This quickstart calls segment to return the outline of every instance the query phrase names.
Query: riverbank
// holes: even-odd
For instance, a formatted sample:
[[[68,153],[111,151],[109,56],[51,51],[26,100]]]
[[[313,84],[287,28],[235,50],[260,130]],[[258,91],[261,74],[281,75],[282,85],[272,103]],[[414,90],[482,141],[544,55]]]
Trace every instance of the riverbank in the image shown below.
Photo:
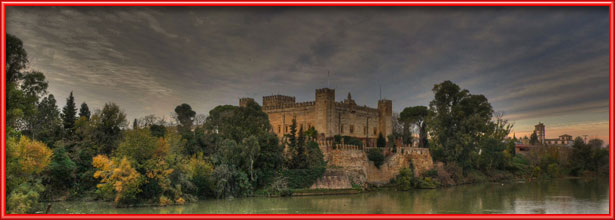
[[[601,214],[608,213],[608,179],[559,178],[557,179],[528,181],[512,181],[504,184],[488,182],[473,184],[469,184],[425,190],[397,191],[392,188],[385,187],[373,190],[365,190],[360,193],[340,195],[297,196],[285,197],[252,197],[228,199],[207,199],[183,205],[160,207],[141,207],[115,208],[113,202],[92,201],[88,202],[74,201],[52,203],[51,214],[230,214],[352,214],[537,214]]]

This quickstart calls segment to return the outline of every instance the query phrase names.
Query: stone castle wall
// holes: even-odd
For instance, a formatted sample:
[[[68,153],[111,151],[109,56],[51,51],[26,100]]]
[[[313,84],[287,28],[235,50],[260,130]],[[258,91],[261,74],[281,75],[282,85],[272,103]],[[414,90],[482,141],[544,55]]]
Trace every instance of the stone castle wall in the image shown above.
[[[368,160],[366,151],[362,149],[355,149],[348,147],[340,149],[330,150],[324,155],[327,161],[328,169],[324,176],[315,183],[311,188],[320,188],[337,189],[348,186],[347,182],[353,185],[367,186],[367,184],[380,185],[387,184],[398,175],[401,169],[409,167],[411,162],[414,167],[415,177],[433,168],[433,162],[428,148],[418,148],[408,147],[398,148],[396,153],[392,153],[387,156],[383,164],[378,169],[372,162]]]

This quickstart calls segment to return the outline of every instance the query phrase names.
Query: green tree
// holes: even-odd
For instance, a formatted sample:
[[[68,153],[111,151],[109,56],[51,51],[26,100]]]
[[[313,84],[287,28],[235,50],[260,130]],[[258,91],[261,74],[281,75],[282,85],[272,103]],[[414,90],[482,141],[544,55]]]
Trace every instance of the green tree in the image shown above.
[[[288,168],[295,169],[304,169],[308,168],[308,162],[307,153],[305,145],[306,144],[305,139],[305,135],[303,131],[303,130],[302,126],[299,131],[298,139],[297,137],[296,140],[295,146],[291,147],[290,143],[289,145],[289,149],[291,149],[292,154],[291,164]],[[293,120],[293,124],[291,126],[291,134],[296,128],[296,124],[295,120]],[[294,135],[293,138],[294,140]]]
[[[412,123],[418,128],[419,132],[419,147],[426,147],[427,135],[427,130],[426,125],[427,127],[426,119],[429,112],[426,106],[415,106],[413,107],[408,107],[403,110],[400,114],[400,118],[404,124],[404,135],[406,134],[411,135],[409,128]],[[404,139],[411,139],[411,137],[404,137]],[[404,142],[404,144],[410,144],[410,142]]]
[[[74,128],[76,119],[77,109],[74,100],[73,93],[71,90],[69,97],[67,98],[66,105],[63,107],[61,117],[62,117],[63,125],[67,135],[67,137],[71,137],[74,133]]]
[[[193,121],[196,114],[196,112],[192,110],[191,106],[185,103],[180,105],[175,108],[175,112],[177,115],[177,119],[179,123],[178,127],[178,131],[182,134],[186,134],[190,132],[192,129]]]
[[[79,118],[84,117],[88,120],[89,120],[91,115],[88,105],[84,102],[83,102],[80,107],[79,112]]]
[[[371,148],[373,149],[369,149],[367,156],[370,161],[374,162],[374,165],[378,168],[383,164],[384,160],[384,156],[382,150],[377,148]]]
[[[461,90],[459,86],[449,81],[444,81],[443,83],[434,85],[434,100],[430,102],[430,109],[427,121],[429,131],[432,136],[433,155],[435,160],[442,160],[448,162],[456,161],[460,165],[465,168],[471,167],[477,157],[479,149],[479,143],[483,135],[488,132],[493,114],[492,108],[486,97],[482,95],[471,95],[468,90]]]
[[[307,154],[307,167],[310,168],[321,168],[326,166],[326,163],[324,159],[324,156],[318,145],[315,141],[309,141],[306,146]]]
[[[76,164],[71,160],[68,153],[64,147],[58,147],[53,150],[53,155],[50,163],[48,169],[49,182],[51,186],[55,189],[68,189],[73,187],[75,183],[74,179],[75,175]]]
[[[579,175],[583,171],[588,170],[590,166],[590,162],[592,159],[592,150],[590,145],[585,144],[584,140],[580,137],[576,137],[574,141],[572,153],[571,158],[572,159],[571,163],[573,166],[571,171],[573,175]]]
[[[25,69],[28,62],[27,53],[23,47],[23,42],[18,38],[12,35],[7,33],[6,36],[6,77],[7,83],[13,83],[19,80],[23,75],[21,71]]]
[[[251,136],[243,140],[243,146],[242,155],[244,159],[245,157],[245,166],[243,166],[247,168],[250,178],[251,181],[256,181],[256,177],[254,168],[254,164],[257,158],[258,154],[260,150],[260,146],[258,142],[258,140],[255,136]]]
[[[379,133],[377,140],[377,147],[382,148],[384,148],[386,145],[386,140],[383,135],[382,133]]]
[[[315,141],[317,138],[317,132],[314,127],[311,127],[307,129],[305,133],[306,136],[308,141]]]
[[[26,51],[23,47],[23,42],[18,38],[10,34],[6,34],[6,85],[6,122],[8,127],[14,128],[19,131],[27,129],[29,125],[23,122],[29,118],[32,118],[36,112],[36,108],[39,97],[45,95],[48,84],[45,80],[43,73],[37,72],[23,72],[27,67],[28,60]]]
[[[114,156],[118,158],[126,157],[129,160],[134,161],[133,165],[138,169],[148,160],[153,158],[158,150],[163,147],[158,138],[152,136],[150,131],[147,129],[137,129],[135,130],[129,130],[125,131],[125,135],[122,141],[114,152]]]
[[[539,143],[538,138],[536,133],[535,131],[530,135],[530,139],[529,143],[532,145],[540,144]]]
[[[31,117],[28,121],[30,127],[29,132],[34,139],[40,140],[47,145],[52,146],[57,140],[61,139],[62,135],[62,126],[60,117],[60,113],[57,107],[55,97],[51,94],[47,97],[43,98],[39,104],[38,103],[36,114]]]
[[[166,133],[166,128],[162,125],[156,124],[152,124],[154,125],[151,125],[149,129],[150,129],[152,136],[157,137],[164,137]]]
[[[590,139],[588,142],[588,146],[589,144],[592,148],[597,149],[602,148],[602,146],[604,143],[605,142],[600,139],[599,139],[593,138],[595,139]]]
[[[98,148],[98,153],[109,155],[119,144],[122,137],[122,129],[126,127],[127,123],[125,113],[114,103],[107,103],[100,112],[95,113],[92,119],[94,121],[96,130],[95,129],[94,138],[95,142]]]
[[[219,153],[225,145],[226,140],[232,140],[236,143],[242,143],[244,139],[254,135],[258,140],[260,150],[254,163],[254,172],[256,176],[256,185],[261,187],[270,183],[274,179],[276,172],[284,165],[283,149],[276,135],[271,132],[271,126],[267,115],[256,102],[251,101],[244,107],[240,107],[228,105],[218,106],[210,111],[203,127],[203,131],[198,133],[203,134],[203,140],[202,145],[206,151],[214,155]]]

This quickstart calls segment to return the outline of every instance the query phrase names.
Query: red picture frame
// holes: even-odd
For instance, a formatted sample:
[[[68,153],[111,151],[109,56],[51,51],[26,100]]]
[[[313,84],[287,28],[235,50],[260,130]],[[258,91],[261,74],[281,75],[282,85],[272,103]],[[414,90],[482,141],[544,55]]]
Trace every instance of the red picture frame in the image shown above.
[[[0,93],[1,117],[0,126],[1,162],[0,177],[1,181],[0,188],[0,219],[105,219],[109,218],[118,219],[199,219],[203,218],[220,219],[238,219],[242,218],[261,219],[285,219],[289,218],[308,219],[446,219],[514,219],[518,218],[541,219],[614,219],[613,206],[613,167],[614,163],[613,140],[612,136],[614,123],[613,114],[614,93],[613,50],[613,33],[614,27],[613,12],[613,1],[463,1],[459,0],[447,1],[279,1],[275,0],[271,1],[180,1],[175,2],[169,1],[70,1],[1,1],[1,38],[2,68]],[[6,108],[6,10],[7,6],[598,6],[609,7],[609,141],[609,162],[610,166],[609,175],[609,214],[376,214],[225,214],[6,214]]]

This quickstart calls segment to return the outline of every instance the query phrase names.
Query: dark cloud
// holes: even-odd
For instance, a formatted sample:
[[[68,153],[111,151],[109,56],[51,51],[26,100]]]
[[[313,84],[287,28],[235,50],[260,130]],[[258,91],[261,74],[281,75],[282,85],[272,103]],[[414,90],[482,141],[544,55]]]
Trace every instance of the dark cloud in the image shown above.
[[[381,87],[383,97],[394,100],[394,111],[400,111],[406,106],[427,105],[433,96],[430,88],[444,80],[451,80],[472,92],[486,95],[496,110],[503,112],[515,123],[518,130],[529,130],[532,124],[541,121],[561,126],[583,123],[602,123],[608,120],[608,7],[459,7],[386,7],[380,8],[358,7],[348,8],[322,7],[202,7],[7,7],[7,32],[23,39],[31,61],[31,68],[44,72],[50,81],[50,91],[62,100],[72,89],[78,101],[86,101],[99,108],[106,102],[115,102],[124,108],[130,118],[149,114],[168,115],[178,103],[189,103],[201,114],[220,104],[236,104],[239,97],[248,96],[257,98],[274,93],[293,95],[300,101],[313,100],[314,89],[330,85],[336,89],[339,100],[351,91],[358,103],[375,106]]]

